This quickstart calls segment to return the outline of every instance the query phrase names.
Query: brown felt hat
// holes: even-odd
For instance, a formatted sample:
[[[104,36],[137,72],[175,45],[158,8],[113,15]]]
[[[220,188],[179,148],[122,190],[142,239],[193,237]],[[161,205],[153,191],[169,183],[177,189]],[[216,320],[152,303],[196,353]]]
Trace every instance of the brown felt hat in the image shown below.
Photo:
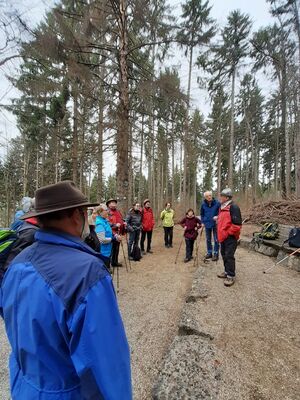
[[[111,202],[113,202],[118,203],[117,199],[111,198],[109,200],[108,199],[106,203],[107,207],[108,207]]]
[[[27,213],[20,218],[25,219],[55,212],[72,208],[81,207],[90,207],[98,205],[100,203],[91,203],[75,185],[73,181],[63,181],[58,183],[42,187],[36,190],[35,195],[35,209]]]

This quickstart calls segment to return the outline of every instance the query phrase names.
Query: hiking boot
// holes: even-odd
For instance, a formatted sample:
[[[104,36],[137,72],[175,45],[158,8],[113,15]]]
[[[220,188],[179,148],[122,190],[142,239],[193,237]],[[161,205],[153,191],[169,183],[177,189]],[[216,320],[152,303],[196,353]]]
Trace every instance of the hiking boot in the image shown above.
[[[218,261],[219,258],[218,255],[214,254],[212,257],[212,261]]]
[[[148,251],[147,249],[147,253],[153,254],[153,251],[149,249]]]
[[[146,255],[146,253],[143,249],[142,251],[142,255]]]
[[[207,254],[205,257],[206,260],[210,259],[211,257],[212,259],[212,254]]]
[[[165,244],[165,248],[169,248],[169,245],[167,244]]]
[[[184,263],[186,263],[190,261],[192,259],[188,258],[185,258],[184,261]]]
[[[171,244],[168,246],[171,248],[173,248],[173,245]]]
[[[220,272],[222,273],[218,273],[217,276],[218,277],[224,279],[228,278],[227,277],[227,274],[224,272]]]
[[[235,281],[236,280],[232,277],[227,277],[224,281],[224,285],[227,287],[229,287],[233,285]]]

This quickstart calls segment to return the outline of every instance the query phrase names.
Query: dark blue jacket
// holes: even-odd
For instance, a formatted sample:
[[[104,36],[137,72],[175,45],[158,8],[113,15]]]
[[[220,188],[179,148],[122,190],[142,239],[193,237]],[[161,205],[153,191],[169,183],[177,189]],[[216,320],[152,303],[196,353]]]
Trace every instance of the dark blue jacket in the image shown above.
[[[209,204],[207,200],[204,200],[202,203],[200,212],[201,218],[201,222],[204,224],[206,228],[212,228],[216,226],[216,222],[213,219],[213,217],[218,215],[220,206],[220,202],[217,200],[213,199],[211,203]]]
[[[4,318],[6,330],[12,349],[10,360],[10,377],[12,400],[81,400],[85,399],[132,400],[130,364],[130,353],[113,286],[111,276],[105,268],[100,256],[79,239],[64,233],[40,231],[35,234],[36,242],[20,253],[13,261],[5,275],[0,291],[0,313]]]

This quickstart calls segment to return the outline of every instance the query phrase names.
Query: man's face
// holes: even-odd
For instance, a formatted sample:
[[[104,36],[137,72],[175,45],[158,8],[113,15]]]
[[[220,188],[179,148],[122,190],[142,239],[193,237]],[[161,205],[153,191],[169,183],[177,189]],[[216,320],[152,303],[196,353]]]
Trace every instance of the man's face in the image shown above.
[[[170,209],[171,206],[169,202],[166,207],[168,209]]]
[[[207,194],[206,193],[205,198],[208,202],[211,202],[212,200],[212,195],[211,194]]]
[[[73,216],[75,219],[75,223],[78,228],[78,236],[82,238],[83,240],[90,234],[90,230],[88,220],[88,214],[86,206],[85,208],[75,210],[78,211],[74,213]]]
[[[136,203],[134,207],[134,208],[136,211],[140,209],[140,204],[138,203]]]
[[[223,204],[229,200],[229,198],[223,195],[220,195],[220,200],[221,204]]]
[[[113,201],[109,203],[109,208],[114,209],[116,209],[117,205],[118,204],[114,201]]]

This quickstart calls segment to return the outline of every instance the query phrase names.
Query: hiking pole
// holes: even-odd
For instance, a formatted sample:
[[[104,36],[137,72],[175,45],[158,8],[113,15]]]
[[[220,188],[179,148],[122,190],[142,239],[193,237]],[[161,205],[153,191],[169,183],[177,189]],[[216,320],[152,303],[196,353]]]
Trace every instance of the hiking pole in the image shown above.
[[[117,268],[117,292],[119,292],[119,266],[115,267]]]
[[[193,267],[196,268],[194,267],[198,266],[198,238],[196,238],[196,254],[194,260]]]
[[[299,248],[293,252],[285,257],[281,260],[273,265],[273,266],[262,272],[264,273],[264,274],[271,270],[284,261],[291,256],[295,254],[300,252],[300,248]]]
[[[122,241],[120,242],[121,246],[123,255],[126,269],[127,272],[129,272],[128,270],[128,266],[126,257],[124,247]]]
[[[198,254],[199,256],[199,251],[198,236],[196,239],[196,258],[194,260],[194,267],[197,266],[198,268],[199,263],[198,259],[199,260]],[[204,228],[201,228],[199,238],[199,242],[200,242],[203,229]]]
[[[178,258],[180,251],[181,247],[183,242],[184,236],[183,236],[180,243],[178,251],[176,256],[175,263],[176,266]]]
[[[131,263],[129,255],[128,256],[129,267],[130,271],[132,268],[131,267]],[[128,242],[127,233],[126,231],[125,235],[127,246],[128,249]],[[125,258],[125,253],[124,256]]]

